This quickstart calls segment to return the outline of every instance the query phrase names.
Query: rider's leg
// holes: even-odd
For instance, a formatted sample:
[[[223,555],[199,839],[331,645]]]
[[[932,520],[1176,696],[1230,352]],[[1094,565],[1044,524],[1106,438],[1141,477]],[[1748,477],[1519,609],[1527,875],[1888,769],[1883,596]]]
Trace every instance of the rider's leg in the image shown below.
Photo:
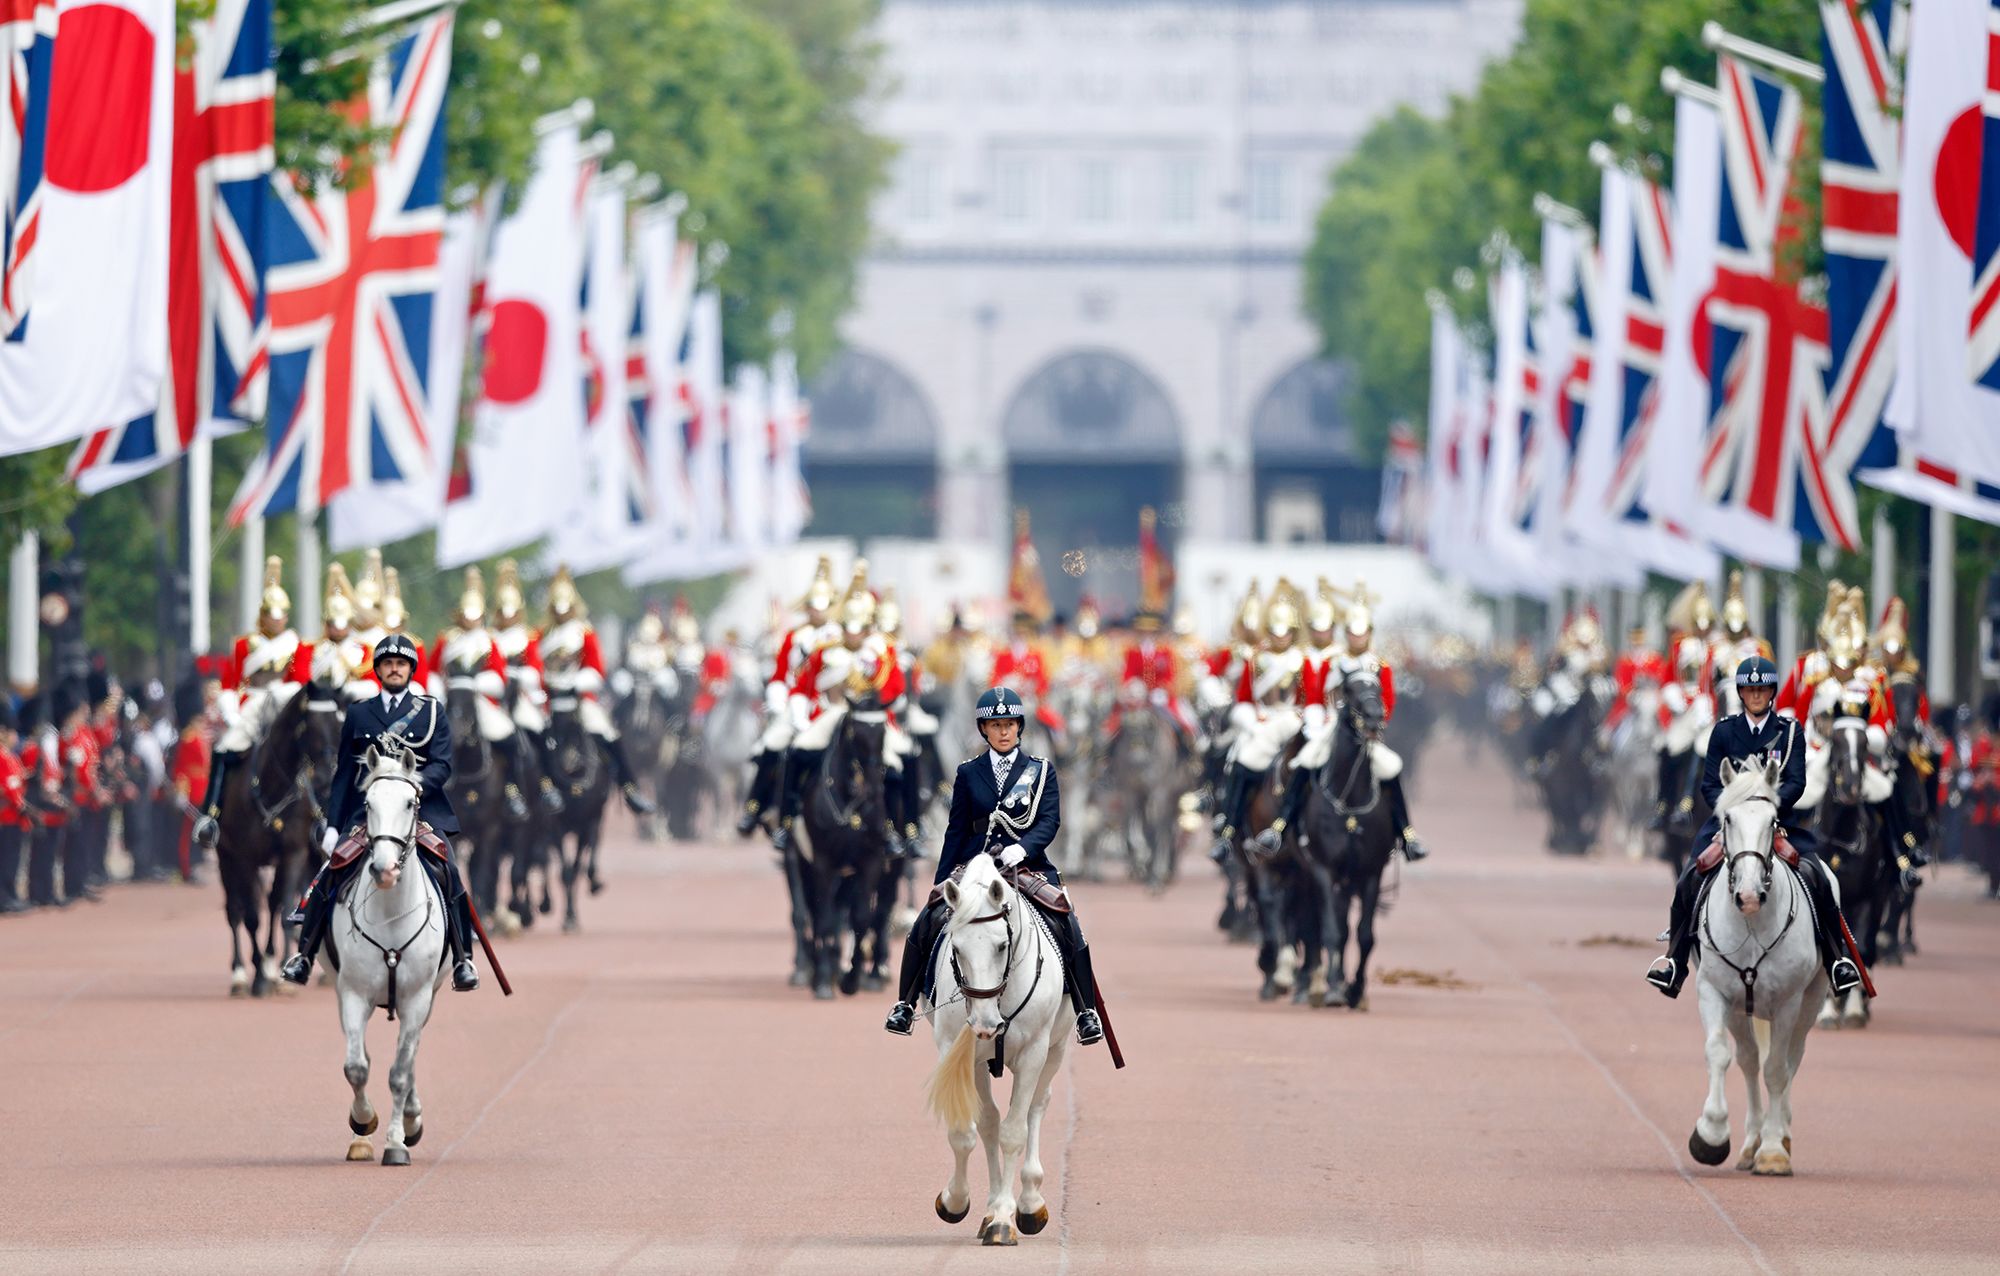
[[[1097,1009],[1096,989],[1088,945],[1075,912],[1064,915],[1044,912],[1042,916],[1047,920],[1061,950],[1066,972],[1066,985],[1076,1014],[1079,1042],[1084,1045],[1094,1044],[1102,1039],[1103,1031]]]
[[[212,758],[208,786],[198,808],[200,812],[192,835],[199,845],[212,848],[216,842],[219,830],[218,821],[228,775],[244,756],[242,752],[216,752]]]
[[[639,792],[634,772],[626,755],[621,738],[614,734],[593,734],[593,738],[609,758],[618,787],[627,807],[637,814],[651,814],[655,808],[652,801]]]
[[[794,746],[787,753],[781,787],[777,829],[773,837],[774,844],[781,850],[788,849],[793,839],[793,826],[801,810],[805,791],[824,754],[826,749],[809,750]]]
[[[518,729],[497,740],[490,741],[493,751],[505,759],[507,766],[507,778],[504,788],[504,796],[509,815],[516,820],[524,819],[529,814],[521,787],[521,779],[530,773],[526,749]]]
[[[1702,828],[1696,840],[1697,852],[1691,856],[1677,883],[1670,911],[1669,926],[1663,937],[1668,946],[1667,952],[1647,972],[1646,978],[1670,998],[1676,997],[1687,977],[1694,947],[1693,912],[1700,881],[1707,870],[1700,867],[1701,854],[1717,834],[1718,825],[1712,817]]]
[[[1273,853],[1279,848],[1285,831],[1297,826],[1303,814],[1312,782],[1312,772],[1307,768],[1293,767],[1288,774],[1279,813],[1271,825],[1257,835],[1255,842],[1267,853]]]
[[[456,991],[469,991],[478,988],[479,980],[471,957],[474,941],[470,896],[466,891],[454,854],[442,860],[424,854],[421,860],[446,903],[446,934],[453,956],[453,984]]]
[[[1664,829],[1667,815],[1674,799],[1674,775],[1676,768],[1675,756],[1663,748],[1657,752],[1656,781],[1656,796],[1653,813],[1647,824],[1648,831],[1658,831]]]
[[[1816,853],[1801,848],[1798,867],[1815,912],[1821,956],[1835,995],[1843,995],[1861,982],[1859,968],[1849,953],[1845,940],[1845,925],[1837,899],[1832,872]]]
[[[284,964],[280,976],[293,984],[305,985],[330,921],[335,902],[342,888],[359,868],[361,861],[357,859],[337,870],[324,863],[308,886],[292,916],[301,918],[298,949]]]
[[[906,940],[900,968],[897,1001],[889,1013],[885,1028],[900,1035],[909,1035],[913,1028],[917,999],[922,991],[937,938],[943,929],[948,913],[946,905],[940,901],[919,913]]]
[[[1217,814],[1218,840],[1210,855],[1219,861],[1227,860],[1239,830],[1246,824],[1253,797],[1268,775],[1268,770],[1253,770],[1239,763],[1232,763],[1229,767],[1225,784],[1223,809]]]
[[[1428,852],[1417,836],[1412,826],[1400,775],[1380,781],[1383,795],[1389,806],[1393,827],[1397,834],[1406,861],[1413,862],[1426,858]]]
[[[763,813],[773,805],[783,766],[783,750],[766,748],[755,757],[753,776],[747,792],[743,809],[736,826],[738,834],[746,837],[754,832],[761,820]]]

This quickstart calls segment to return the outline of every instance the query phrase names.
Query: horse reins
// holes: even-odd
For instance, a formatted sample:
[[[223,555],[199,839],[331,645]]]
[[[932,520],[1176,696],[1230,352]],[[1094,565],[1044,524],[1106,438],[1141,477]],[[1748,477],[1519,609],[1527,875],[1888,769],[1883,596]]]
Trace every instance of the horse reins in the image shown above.
[[[1711,952],[1740,978],[1745,990],[1745,1014],[1755,1016],[1755,988],[1762,964],[1783,939],[1797,918],[1799,896],[1805,892],[1801,882],[1798,891],[1790,895],[1788,914],[1782,927],[1749,967],[1738,966],[1715,942],[1706,909],[1702,913],[1702,931]],[[1778,872],[1775,845],[1768,851],[1743,850],[1727,856],[1728,886],[1733,897],[1735,890],[1737,861],[1747,858],[1758,859],[1766,865],[1766,889],[1759,893],[1760,904],[1768,893],[1769,883]],[[1775,798],[1759,794],[1748,797],[1743,801],[1767,802],[1773,807],[1772,827],[1774,840],[1778,829]],[[1729,825],[1725,818],[1721,823],[1721,836],[1726,852]],[[1753,942],[1755,937],[1746,933],[1745,942]]]
[[[383,945],[365,930],[355,908],[354,894],[349,894],[348,909],[355,931],[383,954],[388,973],[386,1010],[391,1021],[397,1018],[396,976],[404,951],[427,929],[432,907],[432,892],[426,889],[424,906],[425,914],[410,937],[394,948]],[[383,841],[394,841],[399,848],[394,867],[399,875],[404,871],[416,840],[418,821],[413,818],[409,834],[403,836],[380,834],[370,836],[370,845]],[[383,775],[371,780],[371,784],[385,780],[409,784],[421,797],[422,783],[412,775]]]
[[[1010,909],[1004,906],[1000,911],[969,919],[964,926],[1001,920],[1006,930],[1002,978],[999,983],[990,988],[974,988],[964,980],[954,944],[949,947],[952,974],[962,996],[969,1000],[998,999],[1007,987],[1014,965],[1016,934]],[[1002,1014],[1000,1026],[995,1034],[993,1055],[988,1064],[990,1075],[998,1080],[1004,1069],[1006,1035],[1011,1024],[1031,1001],[1042,977],[1046,959],[1046,949],[1037,943],[1035,978],[1014,1011]]]

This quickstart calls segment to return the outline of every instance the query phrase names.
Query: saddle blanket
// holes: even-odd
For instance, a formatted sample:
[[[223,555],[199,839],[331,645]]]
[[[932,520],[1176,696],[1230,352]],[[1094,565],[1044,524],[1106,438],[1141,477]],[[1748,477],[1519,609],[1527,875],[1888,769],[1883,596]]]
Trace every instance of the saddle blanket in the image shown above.
[[[1695,866],[1698,872],[1704,875],[1711,873],[1722,863],[1725,855],[1722,840],[1718,837],[1696,857]],[[1799,855],[1789,839],[1781,834],[1774,843],[1774,852],[1779,859],[1795,869],[1799,867]]]
[[[1042,909],[1058,915],[1069,915],[1073,910],[1065,889],[1038,871],[1026,869],[1014,870],[1003,870],[1003,876],[1009,879],[1019,892]],[[934,906],[943,901],[943,883],[933,886],[926,907]],[[959,881],[964,871],[962,867],[953,872],[950,880]]]
[[[351,833],[337,845],[329,861],[329,867],[335,870],[343,869],[366,852],[368,843],[364,830],[358,830]],[[451,854],[449,844],[444,838],[433,831],[429,825],[420,822],[417,831],[417,845],[422,852],[441,862],[449,863]]]

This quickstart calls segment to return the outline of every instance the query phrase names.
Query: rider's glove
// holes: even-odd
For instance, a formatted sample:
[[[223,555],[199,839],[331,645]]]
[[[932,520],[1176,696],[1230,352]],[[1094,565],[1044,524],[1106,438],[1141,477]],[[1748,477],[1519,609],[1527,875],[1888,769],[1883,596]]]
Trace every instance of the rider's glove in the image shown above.
[[[1013,868],[1023,863],[1026,858],[1027,853],[1019,844],[1013,844],[1002,849],[998,856],[998,861],[1003,868]]]
[[[338,832],[331,827],[327,827],[321,837],[321,845],[324,853],[331,856],[337,847],[339,842]]]

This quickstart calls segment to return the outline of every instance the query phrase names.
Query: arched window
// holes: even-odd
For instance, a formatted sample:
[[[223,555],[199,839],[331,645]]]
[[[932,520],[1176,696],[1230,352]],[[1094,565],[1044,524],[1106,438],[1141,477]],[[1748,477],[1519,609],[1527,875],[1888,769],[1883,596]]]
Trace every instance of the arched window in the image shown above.
[[[1002,419],[1002,444],[1012,461],[1129,461],[1178,464],[1182,452],[1179,418],[1161,385],[1124,356],[1103,350],[1080,350],[1055,356],[1028,376],[1010,400]]]

